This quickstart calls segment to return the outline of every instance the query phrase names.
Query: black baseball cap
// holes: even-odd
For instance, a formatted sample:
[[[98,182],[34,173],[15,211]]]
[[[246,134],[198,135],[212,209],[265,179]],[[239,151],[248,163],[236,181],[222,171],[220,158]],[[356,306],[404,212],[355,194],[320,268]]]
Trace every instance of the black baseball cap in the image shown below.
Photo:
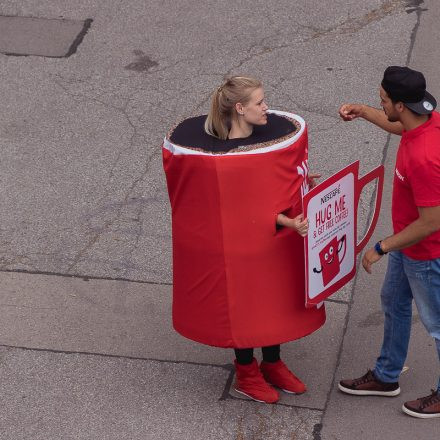
[[[437,102],[435,98],[426,91],[426,81],[424,75],[420,72],[411,69],[407,67],[395,66],[389,66],[385,71],[381,85],[388,95],[394,101],[400,101],[407,107],[414,112],[418,114],[429,114],[437,107]]]

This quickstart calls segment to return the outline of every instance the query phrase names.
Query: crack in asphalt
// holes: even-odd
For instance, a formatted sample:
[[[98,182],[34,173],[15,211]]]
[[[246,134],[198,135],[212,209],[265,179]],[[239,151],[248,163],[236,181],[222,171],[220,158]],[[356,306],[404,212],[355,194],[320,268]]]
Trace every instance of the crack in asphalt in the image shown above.
[[[341,35],[357,33],[372,23],[380,21],[396,12],[405,11],[408,6],[408,0],[385,0],[379,8],[370,11],[359,17],[349,17],[340,23],[334,25],[325,29],[317,28],[311,25],[305,25],[304,28],[309,29],[313,32],[313,34],[310,39],[311,40],[334,34],[343,34]]]
[[[349,17],[340,23],[334,25],[325,29],[321,29],[312,25],[304,25],[295,21],[297,27],[311,31],[310,37],[302,37],[290,42],[272,46],[266,46],[264,42],[278,35],[276,34],[264,37],[258,42],[251,45],[248,49],[249,54],[232,66],[223,74],[217,74],[224,79],[247,63],[255,59],[275,52],[279,50],[290,48],[293,46],[336,34],[352,34],[360,31],[372,23],[377,22],[397,12],[404,12],[413,7],[414,1],[418,2],[419,0],[387,0],[378,8],[370,11],[359,17]],[[208,93],[210,94],[205,95],[199,103],[190,111],[190,115],[194,115],[199,110],[208,102],[213,92]],[[332,115],[327,114],[315,109],[310,109],[298,106],[301,109],[308,112],[338,119]],[[261,48],[257,51],[252,53],[255,48]],[[294,104],[299,105],[295,101]]]
[[[85,274],[74,274],[62,273],[46,271],[18,269],[6,269],[0,268],[0,273],[24,274],[27,275],[42,275],[49,276],[70,278],[81,279],[84,281],[96,280],[99,281],[116,281],[133,283],[154,285],[163,286],[172,286],[172,283],[168,282],[159,282],[153,281],[119,277],[92,276]]]
[[[247,63],[257,58],[262,57],[273,52],[291,47],[298,44],[304,43],[335,34],[352,34],[360,31],[372,23],[377,22],[397,12],[410,11],[417,10],[417,8],[413,9],[414,1],[418,3],[422,0],[385,0],[379,8],[370,11],[359,17],[349,17],[340,23],[334,25],[325,29],[321,29],[312,25],[306,25],[296,22],[297,27],[311,31],[311,36],[303,38],[299,38],[290,42],[272,46],[266,46],[264,43],[268,40],[278,35],[276,34],[270,35],[253,44],[247,49],[248,55],[241,59],[224,73],[217,75],[222,77],[223,80]],[[211,99],[212,91],[202,97],[204,98],[188,113],[192,116],[197,113]],[[312,109],[301,106],[292,99],[292,101],[299,109],[310,113],[337,119],[339,118],[316,109]],[[261,48],[255,52],[252,51],[257,48]]]
[[[119,204],[116,211],[110,219],[102,220],[103,224],[98,228],[94,227],[89,223],[88,230],[92,231],[92,235],[84,246],[79,250],[66,270],[67,274],[72,272],[75,268],[83,259],[86,254],[91,250],[104,234],[108,233],[113,225],[120,220],[123,214],[123,209],[128,203],[129,199],[137,185],[145,179],[148,173],[152,160],[161,153],[155,150],[147,157],[142,173],[135,179],[131,183],[126,190],[123,199]],[[122,107],[114,105],[95,97],[91,97],[80,93],[73,93],[63,84],[57,79],[53,79],[54,83],[68,95],[83,102],[88,101],[118,112],[123,115],[132,130],[132,135],[129,141],[129,146],[119,151],[110,170],[109,177],[109,183],[114,176],[114,171],[119,163],[123,154],[133,149],[135,145],[135,140],[142,138],[145,144],[147,141],[145,135],[139,132],[139,128],[131,119],[127,111],[128,106],[135,92],[125,98],[125,103]],[[130,245],[129,254],[130,256],[138,246],[142,229],[139,221],[143,211],[143,204],[140,203],[136,214],[137,232],[134,243]],[[107,199],[110,194],[110,188],[96,204],[100,205]],[[105,185],[106,188],[110,185]],[[64,78],[58,77],[62,80]]]

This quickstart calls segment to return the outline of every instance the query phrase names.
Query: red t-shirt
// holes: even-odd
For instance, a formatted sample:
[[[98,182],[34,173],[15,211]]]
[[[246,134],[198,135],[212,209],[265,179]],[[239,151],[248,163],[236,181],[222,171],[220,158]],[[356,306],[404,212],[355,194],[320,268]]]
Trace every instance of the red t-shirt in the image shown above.
[[[419,217],[417,207],[431,207],[440,206],[440,114],[434,111],[427,122],[412,130],[403,132],[397,155],[393,188],[392,214],[394,233],[399,232]],[[403,253],[413,259],[422,260],[440,258],[440,230],[411,246],[401,250]]]

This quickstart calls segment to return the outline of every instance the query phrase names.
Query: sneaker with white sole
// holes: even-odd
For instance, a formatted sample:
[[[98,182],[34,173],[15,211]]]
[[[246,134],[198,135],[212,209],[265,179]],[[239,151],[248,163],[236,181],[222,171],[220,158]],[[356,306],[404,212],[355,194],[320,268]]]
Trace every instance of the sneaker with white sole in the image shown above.
[[[279,393],[266,382],[258,366],[258,364],[255,358],[253,358],[252,363],[245,365],[239,364],[236,360],[234,361],[236,373],[236,382],[234,388],[235,391],[248,397],[258,402],[267,403],[276,403],[279,399]]]
[[[304,383],[289,370],[282,360],[279,360],[275,362],[261,362],[260,369],[264,378],[268,383],[277,387],[287,393],[294,394],[302,394],[306,391],[306,387]]]
[[[391,397],[396,396],[400,394],[399,382],[387,383],[381,381],[376,378],[371,370],[369,370],[364,376],[355,379],[341,380],[338,386],[341,391],[348,394],[363,396],[369,395]]]
[[[421,418],[433,418],[440,417],[440,392],[431,389],[432,394],[412,401],[405,402],[402,407],[402,410],[407,414],[414,417]]]

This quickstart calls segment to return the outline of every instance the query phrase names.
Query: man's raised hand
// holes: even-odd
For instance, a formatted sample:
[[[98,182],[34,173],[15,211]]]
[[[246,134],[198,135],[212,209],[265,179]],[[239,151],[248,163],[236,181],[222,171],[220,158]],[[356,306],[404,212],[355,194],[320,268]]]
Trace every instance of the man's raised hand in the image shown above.
[[[362,109],[362,105],[358,104],[343,104],[340,108],[339,110],[339,114],[341,118],[345,121],[351,121],[361,116]]]

